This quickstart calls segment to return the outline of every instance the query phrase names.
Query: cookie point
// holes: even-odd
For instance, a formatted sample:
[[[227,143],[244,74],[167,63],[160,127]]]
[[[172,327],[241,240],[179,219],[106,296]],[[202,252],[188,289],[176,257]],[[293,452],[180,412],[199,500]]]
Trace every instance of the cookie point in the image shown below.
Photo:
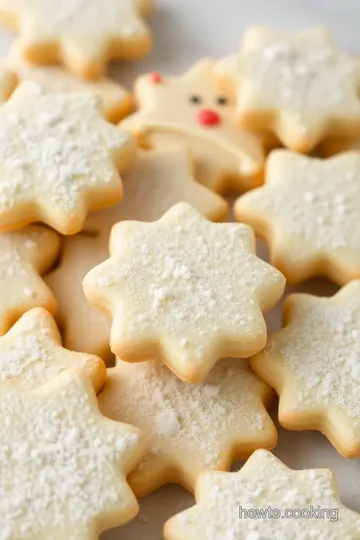
[[[200,125],[205,126],[215,126],[221,123],[221,118],[219,114],[215,111],[210,109],[201,109],[197,114],[197,121]]]
[[[158,72],[152,72],[150,75],[150,79],[153,84],[160,84],[163,82],[163,78],[161,74]]]

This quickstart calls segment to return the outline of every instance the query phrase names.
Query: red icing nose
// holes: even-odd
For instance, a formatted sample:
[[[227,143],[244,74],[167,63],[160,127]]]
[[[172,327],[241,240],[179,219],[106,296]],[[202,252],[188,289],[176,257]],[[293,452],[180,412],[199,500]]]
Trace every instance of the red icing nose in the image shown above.
[[[205,126],[213,126],[217,125],[221,122],[221,118],[219,114],[217,112],[210,109],[201,109],[197,114],[197,122],[202,125]]]
[[[158,72],[154,72],[150,74],[150,78],[151,80],[154,84],[158,84],[162,83],[162,77],[160,73]]]

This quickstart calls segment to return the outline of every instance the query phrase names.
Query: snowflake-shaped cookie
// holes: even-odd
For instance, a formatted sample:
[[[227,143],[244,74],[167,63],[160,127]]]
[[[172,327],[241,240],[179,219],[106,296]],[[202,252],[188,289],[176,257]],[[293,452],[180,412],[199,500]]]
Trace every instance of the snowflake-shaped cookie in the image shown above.
[[[196,488],[196,505],[171,518],[164,526],[164,539],[169,540],[258,540],[264,539],[289,540],[338,540],[342,538],[350,540],[360,539],[360,516],[340,503],[333,473],[327,469],[291,470],[267,450],[258,450],[253,454],[240,471],[236,473],[220,472],[205,472],[200,475]]]
[[[152,8],[153,0],[87,0],[0,0],[0,19],[6,25],[16,29],[20,34],[19,49],[27,60],[40,64],[63,63],[67,69],[84,78],[99,78],[105,73],[107,64],[111,59],[140,57],[147,53],[151,44],[151,36],[142,19]]]
[[[87,93],[57,94],[44,92],[34,83],[23,83],[0,110],[0,230],[16,229],[34,221],[42,221],[64,234],[73,234],[81,229],[88,210],[105,207],[118,202],[122,194],[122,187],[118,172],[128,167],[135,156],[135,143],[129,135],[104,120],[99,107],[99,99]]]
[[[32,391],[20,389],[2,382],[0,396],[0,518],[2,539],[62,540],[67,539],[92,540],[106,529],[120,525],[132,518],[137,512],[137,503],[126,481],[126,476],[142,455],[144,444],[139,430],[131,426],[109,420],[100,414],[95,394],[90,382],[85,375],[72,369],[61,374],[54,382]]]
[[[32,225],[20,231],[0,234],[0,335],[6,333],[9,329],[23,313],[37,306],[41,306],[53,313],[56,309],[56,303],[52,294],[40,276],[50,269],[56,259],[60,246],[60,239],[56,232],[41,225]]]
[[[326,136],[360,136],[360,102],[358,96],[360,81],[360,72],[358,60],[340,52],[331,34],[323,28],[316,28],[292,34],[263,27],[252,27],[245,34],[241,51],[237,57],[228,59],[217,65],[218,75],[227,88],[231,83],[238,86],[237,117],[241,126],[262,131],[272,130],[285,146],[297,151],[308,152]]]
[[[3,65],[14,71],[21,82],[34,82],[40,85],[45,91],[58,93],[81,92],[90,92],[96,95],[100,100],[102,108],[107,119],[111,122],[116,123],[130,113],[133,107],[132,99],[130,93],[122,86],[116,82],[106,77],[93,81],[85,81],[60,66],[40,66],[24,60],[19,51],[19,47],[15,45],[7,59],[3,61]],[[1,84],[2,78],[0,69],[0,102],[1,100]]]
[[[109,209],[90,213],[85,223],[82,234],[64,238],[62,245],[61,260],[59,266],[50,274],[46,280],[58,300],[61,324],[64,329],[65,346],[74,350],[96,354],[105,360],[111,360],[113,356],[109,349],[110,337],[110,323],[107,317],[89,304],[83,292],[82,282],[86,274],[95,266],[107,259],[109,255],[108,243],[112,226],[118,222],[130,219],[134,220],[151,221],[158,219],[174,204],[181,201],[188,201],[201,213],[210,220],[221,220],[227,214],[227,204],[222,198],[197,183],[192,176],[190,157],[183,147],[176,147],[167,149],[151,151],[138,151],[134,167],[124,176],[124,200]]]
[[[316,275],[323,275],[340,284],[346,284],[349,280],[360,277],[360,224],[359,220],[360,204],[360,152],[349,152],[324,160],[312,158],[284,150],[276,150],[270,154],[267,164],[265,185],[239,198],[235,205],[234,212],[238,220],[252,225],[256,232],[267,239],[270,245],[272,263],[283,272],[289,282],[296,283]]]
[[[129,477],[129,483],[137,496],[143,496],[166,483],[179,483],[193,492],[196,478],[201,470],[208,469],[228,470],[234,460],[246,457],[256,448],[273,448],[277,440],[276,429],[264,406],[269,403],[272,393],[249,369],[247,363],[227,358],[216,365],[203,383],[191,384],[181,381],[163,364],[153,361],[131,364],[118,360],[116,367],[109,370],[106,384],[99,396],[100,409],[105,416],[135,425],[147,435],[149,452]]]
[[[214,67],[216,62],[212,60],[202,60],[180,77],[164,77],[157,73],[148,74],[138,79],[135,88],[135,95],[140,108],[136,114],[125,119],[121,126],[137,134],[141,143],[147,147],[151,146],[157,148],[180,142],[187,145],[190,149],[195,161],[195,177],[202,184],[215,191],[222,191],[227,188],[248,189],[260,184],[264,161],[264,154],[260,138],[246,131],[239,129],[234,120],[235,114],[235,104],[230,94],[219,91],[214,79]]]
[[[280,396],[279,420],[286,428],[298,430],[317,429],[326,435],[341,454],[347,457],[360,456],[360,406],[359,399],[360,377],[360,281],[352,281],[331,298],[322,298],[305,294],[295,294],[288,297],[285,304],[285,327],[280,331],[269,338],[266,348],[252,359],[252,366],[259,375],[275,388]]]
[[[74,352],[64,349],[61,345],[61,337],[52,316],[43,308],[34,308],[23,315],[9,331],[6,335],[0,338],[0,381],[4,380],[13,382],[18,386],[36,388],[57,377],[59,373],[69,368],[77,368],[83,370],[90,378],[96,391],[99,391],[106,379],[106,371],[104,362],[99,357]]]
[[[113,227],[110,242],[111,258],[92,270],[85,278],[83,283],[86,296],[95,305],[113,314],[111,337],[111,349],[121,359],[132,362],[159,358],[184,381],[201,381],[221,356],[243,358],[261,349],[266,344],[266,327],[262,313],[276,303],[284,290],[284,278],[277,270],[256,257],[254,236],[251,229],[245,225],[210,223],[186,203],[179,203],[170,209],[159,221],[148,223],[125,221]]]

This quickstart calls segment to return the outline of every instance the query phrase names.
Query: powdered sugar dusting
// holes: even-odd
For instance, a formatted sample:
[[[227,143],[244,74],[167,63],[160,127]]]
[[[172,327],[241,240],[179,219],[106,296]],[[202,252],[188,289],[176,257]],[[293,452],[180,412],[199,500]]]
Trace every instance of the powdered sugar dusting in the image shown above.
[[[217,364],[203,383],[191,384],[180,381],[167,367],[157,361],[149,361],[138,364],[129,364],[118,360],[117,367],[109,371],[109,379],[99,397],[100,408],[103,413],[113,418],[136,425],[146,433],[149,443],[149,448],[156,448],[157,459],[166,463],[164,457],[169,456],[177,462],[182,469],[189,469],[196,472],[204,468],[216,468],[225,448],[236,441],[237,449],[242,446],[255,448],[269,443],[273,436],[273,425],[263,405],[264,384],[250,371],[246,362],[241,360],[225,359]],[[133,474],[138,474],[141,479],[142,468],[150,466],[145,458]]]
[[[251,86],[269,106],[279,109],[291,110],[299,124],[304,121],[304,130],[307,130],[307,122],[312,120],[312,116],[331,112],[336,115],[338,107],[344,107],[344,111],[355,110],[359,115],[360,109],[357,92],[357,85],[355,69],[355,60],[339,51],[328,35],[324,35],[324,30],[303,32],[292,35],[278,32],[271,38],[266,36],[266,28],[262,37],[259,32],[258,42],[251,48],[245,49],[240,55],[238,65],[240,75],[247,78]]]
[[[116,323],[116,332],[121,332],[125,341],[155,333],[164,337],[171,345],[174,356],[194,366],[202,364],[215,343],[231,340],[248,351],[254,341],[261,340],[265,330],[261,309],[265,298],[277,299],[283,291],[283,278],[279,272],[255,256],[252,243],[252,231],[243,225],[209,223],[187,204],[177,204],[160,221],[153,223],[120,223],[113,230],[112,241],[113,249],[112,258],[94,269],[85,279],[85,291],[87,295],[93,289],[99,289],[97,296],[106,299],[106,305],[112,304],[116,307],[120,301],[122,309],[115,313]]]
[[[360,426],[360,404],[358,394],[360,382],[360,281],[352,283],[331,299],[306,296],[294,296],[294,308],[291,322],[283,330],[271,337],[265,350],[267,354],[270,368],[272,355],[280,353],[285,371],[291,376],[296,388],[296,400],[293,406],[302,410],[317,407],[335,406],[345,411],[353,421],[354,428]]]
[[[40,251],[46,250],[48,242],[52,240],[56,242],[56,233],[38,225],[32,225],[22,230],[8,233],[2,233],[0,236],[0,279],[3,280],[21,275],[26,276],[35,265]],[[30,292],[23,289],[24,294],[30,295]]]
[[[327,253],[330,251],[348,249],[355,253],[360,251],[360,228],[359,224],[360,194],[358,187],[360,182],[360,152],[350,152],[325,160],[299,156],[286,151],[279,151],[270,156],[271,166],[266,186],[246,195],[238,201],[239,207],[254,209],[258,214],[263,213],[263,219],[271,218],[276,226],[286,235],[306,242],[305,250],[316,250]],[[304,247],[299,244],[293,255],[298,259]],[[290,251],[287,257],[292,258]]]
[[[110,183],[114,181],[120,182],[115,169],[115,156],[129,139],[128,135],[105,121],[100,112],[98,99],[87,93],[58,94],[42,92],[39,86],[34,83],[23,83],[3,110],[0,125],[0,136],[2,171],[0,183],[0,203],[4,210],[10,210],[20,203],[36,202],[41,205],[46,201],[51,207],[56,206],[56,213],[76,214],[78,207],[82,203],[87,190],[102,186],[105,191]]]
[[[40,225],[31,225],[19,231],[0,234],[0,288],[2,300],[0,307],[0,333],[2,334],[8,330],[10,324],[23,312],[33,307],[41,305],[48,306],[52,299],[50,291],[48,292],[38,273],[44,273],[55,260],[59,247],[59,238],[55,232]]]
[[[90,390],[81,377],[74,372],[63,378],[61,385],[43,393],[29,393],[7,386],[2,387],[0,395],[0,501],[1,539],[49,538],[49,532],[55,529],[62,538],[82,538],[97,518],[117,509],[120,517],[129,504],[129,492],[122,477],[121,466],[131,453],[137,450],[138,434],[120,424],[106,423],[96,411]]]
[[[95,358],[85,354],[69,352],[61,347],[56,333],[53,318],[44,310],[35,308],[24,315],[4,337],[0,337],[0,380],[16,383],[17,386],[35,388],[54,378],[63,370],[72,367],[80,369],[95,367],[94,362]]]
[[[63,0],[59,2],[56,0],[31,0],[31,10],[34,15],[40,19],[43,25],[48,32],[70,36],[84,39],[90,35],[92,39],[108,38],[109,40],[113,36],[123,35],[125,37],[130,37],[137,34],[143,30],[139,20],[137,18],[138,9],[136,4],[136,0],[112,0],[104,3],[100,3],[96,0]]]
[[[272,538],[279,540],[308,540],[312,539],[327,540],[337,540],[341,537],[351,540],[358,537],[360,532],[360,519],[358,515],[345,507],[339,501],[334,484],[331,471],[323,470],[291,471],[267,451],[257,451],[248,461],[239,473],[207,473],[203,475],[200,482],[204,487],[199,504],[181,513],[170,520],[167,526],[171,524],[171,529],[176,530],[178,538],[205,538],[213,540],[258,540]],[[335,516],[337,511],[338,519],[323,518],[277,519],[258,516],[254,519],[239,517],[239,506],[243,509],[279,509],[280,513],[290,508],[307,509],[311,506],[332,509]]]

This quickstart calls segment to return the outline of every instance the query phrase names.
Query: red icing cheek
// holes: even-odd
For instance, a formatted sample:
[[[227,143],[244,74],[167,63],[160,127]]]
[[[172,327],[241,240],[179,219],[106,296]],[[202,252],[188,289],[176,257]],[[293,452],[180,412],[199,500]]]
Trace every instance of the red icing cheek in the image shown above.
[[[163,79],[160,73],[158,72],[154,72],[150,74],[150,79],[153,84],[161,84],[163,80]]]
[[[196,119],[197,121],[200,125],[208,127],[213,126],[219,125],[221,122],[221,118],[219,114],[215,111],[210,109],[203,109],[197,112]]]

